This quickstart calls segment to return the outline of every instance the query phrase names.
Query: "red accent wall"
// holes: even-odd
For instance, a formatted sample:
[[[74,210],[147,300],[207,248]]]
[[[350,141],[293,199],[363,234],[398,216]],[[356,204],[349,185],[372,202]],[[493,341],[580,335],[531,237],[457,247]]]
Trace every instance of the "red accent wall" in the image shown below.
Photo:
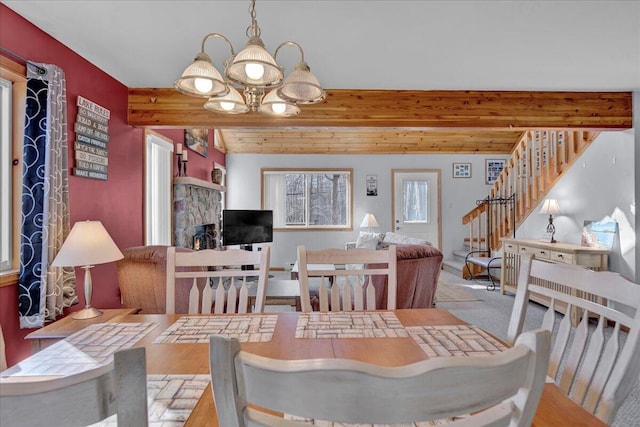
[[[188,176],[207,181],[211,181],[211,173],[214,163],[225,165],[225,154],[214,148],[213,137],[213,131],[209,130],[208,154],[206,158],[197,152],[189,149],[187,168]],[[183,151],[187,145],[184,142],[184,129],[156,129],[155,131],[174,141],[174,145],[178,143],[183,144]],[[177,173],[177,162],[174,158],[174,174]]]
[[[70,176],[69,180],[71,224],[81,220],[100,220],[120,248],[143,245],[144,241],[143,228],[143,131],[127,124],[128,88],[4,5],[0,3],[0,45],[31,61],[54,64],[64,69],[67,85],[69,149],[70,168],[73,164],[75,134],[73,128],[77,111],[76,103],[78,94],[110,110],[108,150],[109,154],[108,181],[103,181]],[[13,365],[30,354],[30,344],[22,339],[30,331],[18,329],[16,285],[0,288],[0,321],[7,346],[8,365]],[[101,308],[117,308],[121,306],[118,284],[116,263],[97,265],[92,269],[93,289],[92,305]],[[209,157],[205,158],[194,152],[189,153],[189,176],[209,180],[213,162],[224,164],[224,154],[216,151],[210,142]],[[83,272],[79,267],[76,271],[77,289],[81,303],[72,307],[70,312],[83,308]],[[184,133],[182,129],[161,131],[177,143],[184,141]]]

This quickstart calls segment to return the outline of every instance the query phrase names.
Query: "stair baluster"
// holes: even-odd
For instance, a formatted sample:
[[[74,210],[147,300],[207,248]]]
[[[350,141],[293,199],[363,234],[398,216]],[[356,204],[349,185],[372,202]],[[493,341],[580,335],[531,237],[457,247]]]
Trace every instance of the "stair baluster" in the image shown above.
[[[469,251],[484,249],[494,251],[501,249],[501,238],[513,234],[515,230],[537,206],[561,176],[577,159],[599,133],[590,131],[540,130],[530,130],[524,132],[515,147],[502,172],[491,188],[487,200],[507,200],[514,196],[513,203],[487,203],[483,201],[462,217],[463,226],[469,224]]]

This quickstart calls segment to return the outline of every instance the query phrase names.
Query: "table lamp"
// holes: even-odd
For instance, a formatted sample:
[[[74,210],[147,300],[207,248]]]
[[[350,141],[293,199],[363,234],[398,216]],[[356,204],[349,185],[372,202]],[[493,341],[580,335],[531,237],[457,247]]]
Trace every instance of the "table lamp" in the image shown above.
[[[84,290],[85,308],[72,314],[71,317],[75,319],[88,319],[102,315],[101,311],[91,307],[92,285],[90,270],[94,265],[116,261],[124,257],[100,221],[87,221],[76,222],[51,265],[58,267],[73,267],[80,266],[85,270],[84,283]]]
[[[376,219],[373,214],[369,213],[366,213],[360,225],[361,228],[368,227],[368,231],[371,232],[371,228],[374,227],[379,227],[379,225]]]
[[[556,243],[554,236],[556,230],[553,224],[553,214],[557,215],[561,214],[557,200],[553,199],[546,199],[543,203],[542,207],[539,212],[541,214],[549,214],[549,219],[548,217],[549,222],[546,229],[547,233],[551,233],[551,238],[550,243]]]

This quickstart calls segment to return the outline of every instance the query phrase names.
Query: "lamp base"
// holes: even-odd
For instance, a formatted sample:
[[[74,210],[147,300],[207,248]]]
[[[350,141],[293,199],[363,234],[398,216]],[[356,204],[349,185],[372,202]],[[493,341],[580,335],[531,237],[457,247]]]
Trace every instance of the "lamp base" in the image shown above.
[[[82,310],[75,312],[71,315],[72,318],[77,320],[81,320],[93,318],[101,316],[103,312],[97,309],[92,307],[89,307]]]

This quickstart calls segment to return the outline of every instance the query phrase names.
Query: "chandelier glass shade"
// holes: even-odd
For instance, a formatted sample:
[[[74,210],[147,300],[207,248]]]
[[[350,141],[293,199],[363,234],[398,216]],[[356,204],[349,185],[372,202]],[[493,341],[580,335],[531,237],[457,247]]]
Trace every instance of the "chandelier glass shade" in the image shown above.
[[[233,114],[241,114],[249,111],[249,107],[245,104],[244,100],[240,94],[235,88],[228,86],[228,92],[224,95],[210,98],[203,106],[207,110],[220,113]]]
[[[203,38],[201,50],[196,56],[192,64],[188,66],[174,85],[177,91],[190,96],[209,98],[203,107],[214,112],[230,114],[240,114],[250,111],[279,116],[293,116],[300,112],[298,105],[311,104],[324,101],[326,94],[304,59],[304,53],[300,45],[292,41],[287,41],[279,45],[272,56],[265,48],[260,36],[261,31],[257,23],[255,11],[255,0],[252,0],[250,8],[251,24],[246,31],[249,41],[243,50],[236,54],[230,41],[223,35],[216,33],[209,34]],[[215,67],[210,58],[205,52],[205,43],[211,38],[223,39],[229,46],[232,55],[224,63],[224,77]],[[284,46],[294,46],[300,51],[301,59],[290,74],[284,79],[284,67],[278,65],[276,61],[278,50]],[[234,86],[243,89],[244,98]]]
[[[325,92],[320,85],[318,80],[311,72],[306,62],[302,61],[296,65],[294,70],[285,80],[282,86],[277,89],[279,96],[285,99],[298,99],[298,104],[310,104],[322,101],[326,96]]]
[[[293,116],[300,113],[300,108],[294,103],[280,97],[277,90],[273,90],[266,95],[258,108],[258,112],[265,114],[269,114],[283,116]]]
[[[227,85],[218,70],[213,66],[209,57],[206,53],[200,52],[195,58],[193,63],[187,67],[180,77],[175,83],[175,88],[182,93],[192,96],[205,97],[218,96],[225,95],[228,90]]]
[[[259,38],[252,38],[245,48],[239,53],[234,58],[231,65],[227,68],[226,73],[227,77],[234,82],[244,86],[272,87],[281,84],[283,77],[283,70],[276,63],[274,58],[266,51],[262,42]]]

